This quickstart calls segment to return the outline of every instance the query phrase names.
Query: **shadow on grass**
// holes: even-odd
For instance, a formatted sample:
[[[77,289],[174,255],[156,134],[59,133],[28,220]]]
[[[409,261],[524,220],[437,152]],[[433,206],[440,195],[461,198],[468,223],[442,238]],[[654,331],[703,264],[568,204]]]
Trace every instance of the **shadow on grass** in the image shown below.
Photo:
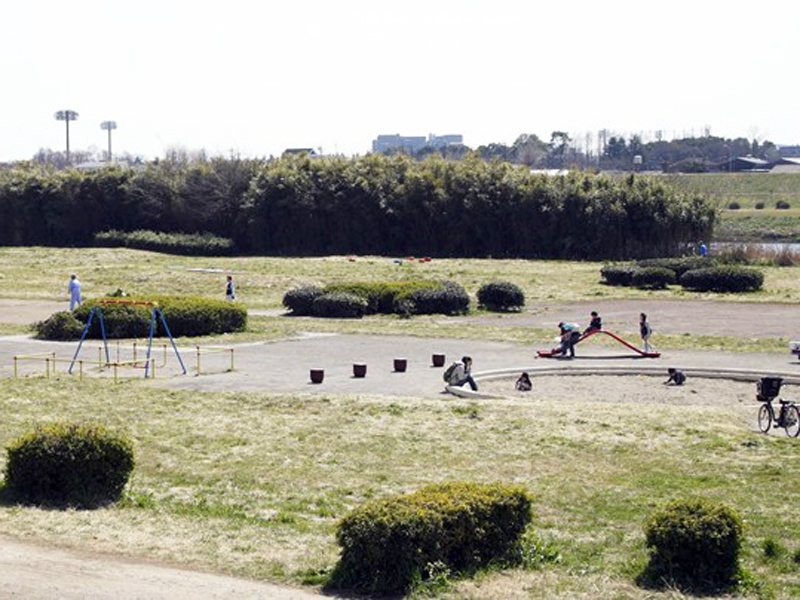
[[[0,507],[24,506],[33,507],[45,510],[61,511],[70,509],[85,510],[94,510],[108,506],[115,503],[119,498],[114,499],[104,498],[86,498],[75,502],[63,501],[32,501],[23,497],[18,494],[9,486],[4,482],[0,482]]]
[[[698,596],[717,596],[740,591],[740,574],[736,574],[724,581],[695,580],[691,577],[668,572],[663,566],[651,560],[636,578],[635,582],[641,588],[654,591],[677,591],[683,594]]]

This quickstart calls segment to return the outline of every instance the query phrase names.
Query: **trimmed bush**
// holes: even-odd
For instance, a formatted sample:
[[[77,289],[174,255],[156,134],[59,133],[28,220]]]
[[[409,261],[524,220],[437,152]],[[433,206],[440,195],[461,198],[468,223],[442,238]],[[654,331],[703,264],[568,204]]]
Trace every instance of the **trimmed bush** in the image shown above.
[[[108,431],[100,425],[60,423],[38,428],[12,441],[7,447],[8,458],[5,471],[5,482],[12,495],[23,503],[54,506],[94,507],[118,500],[134,466],[134,456],[131,443],[128,439]]]
[[[669,504],[649,518],[644,528],[646,543],[651,552],[647,573],[653,582],[665,584],[676,583],[680,586],[696,590],[711,590],[723,588],[733,583],[739,567],[739,555],[742,544],[743,523],[738,514],[727,506],[703,500],[681,500]]]
[[[111,230],[98,233],[94,236],[94,242],[96,246],[107,247],[123,247],[184,255],[203,256],[221,256],[234,254],[234,244],[232,240],[215,236],[209,233],[197,233],[193,234],[177,233],[168,233],[144,230],[140,230],[129,232]]]
[[[730,265],[693,270],[684,273],[679,282],[684,288],[695,291],[734,292],[743,292],[759,290],[763,284],[763,274],[756,269]]]
[[[467,313],[471,299],[463,287],[455,282],[443,282],[439,288],[416,290],[407,296],[408,305],[414,314],[444,314],[451,315]]]
[[[58,341],[69,341],[78,339],[81,337],[85,324],[80,322],[71,311],[62,311],[53,314],[44,321],[38,322],[33,325],[36,337],[42,339]]]
[[[457,572],[483,566],[494,560],[511,560],[518,552],[522,535],[531,518],[531,499],[522,487],[501,484],[489,485],[462,482],[429,486],[410,494],[372,502],[351,512],[338,525],[336,537],[342,549],[341,559],[334,572],[331,583],[335,587],[355,589],[366,593],[403,593],[415,579],[424,579],[428,574],[427,565],[438,562]]]
[[[313,304],[316,299],[324,293],[322,289],[316,286],[304,286],[287,291],[284,295],[282,303],[288,309],[296,316],[308,316],[313,314]]]
[[[342,292],[352,294],[364,298],[367,302],[367,314],[391,314],[397,312],[397,306],[413,292],[419,290],[433,290],[441,287],[443,283],[436,281],[410,280],[398,282],[376,282],[333,284],[325,287],[325,293]]]
[[[606,284],[614,286],[628,286],[632,285],[633,274],[637,267],[631,264],[610,264],[601,268],[601,276]]]
[[[765,207],[765,203],[760,201],[755,203],[755,209],[759,210],[763,210]]]
[[[523,291],[515,284],[508,282],[496,282],[482,285],[479,289],[477,295],[479,305],[493,311],[500,311],[517,310],[524,306],[525,302],[525,297]]]
[[[674,257],[650,259],[639,260],[636,264],[642,268],[648,268],[652,267],[669,269],[674,272],[678,281],[682,275],[687,271],[714,266],[715,262],[713,258],[698,256],[687,256],[685,257]]]
[[[245,307],[240,304],[219,300],[196,297],[148,296],[129,297],[125,300],[157,302],[173,336],[196,336],[226,333],[246,330],[247,312]],[[145,337],[149,335],[152,307],[126,304],[103,304],[101,309],[107,338],[126,338]],[[85,326],[92,308],[99,305],[97,299],[85,303],[72,314]],[[86,337],[102,338],[99,319],[96,315]],[[166,336],[166,331],[158,318],[153,335],[157,337]]]
[[[780,200],[776,202],[775,207],[776,209],[785,210],[790,208],[791,207],[790,203],[782,200]]]
[[[316,298],[313,303],[312,311],[315,316],[327,318],[359,318],[363,317],[367,309],[367,301],[362,297],[342,292],[326,293]]]
[[[640,288],[659,289],[665,289],[668,285],[676,283],[676,273],[670,269],[663,267],[647,267],[634,270],[632,277],[632,285]]]
[[[737,210],[741,208],[741,207],[740,203],[733,201],[735,202],[730,202],[726,207],[730,210]]]

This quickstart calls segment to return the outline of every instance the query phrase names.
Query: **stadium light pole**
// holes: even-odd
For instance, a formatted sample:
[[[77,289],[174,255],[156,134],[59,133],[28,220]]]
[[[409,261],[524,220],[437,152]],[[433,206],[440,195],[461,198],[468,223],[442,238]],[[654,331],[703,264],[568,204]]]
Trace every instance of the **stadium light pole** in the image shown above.
[[[108,130],[108,148],[107,161],[110,163],[112,159],[112,151],[111,134],[112,130],[117,129],[117,123],[114,121],[103,121],[100,126],[103,130]]]
[[[57,120],[66,122],[66,160],[67,164],[70,164],[69,130],[69,122],[77,119],[79,115],[76,111],[70,110],[60,110],[55,113],[55,117]]]

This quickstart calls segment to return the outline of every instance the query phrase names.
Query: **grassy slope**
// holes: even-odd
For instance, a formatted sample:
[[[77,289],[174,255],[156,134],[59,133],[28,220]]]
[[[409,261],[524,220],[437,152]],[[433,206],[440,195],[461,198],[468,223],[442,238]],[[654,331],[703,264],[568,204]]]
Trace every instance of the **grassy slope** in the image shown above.
[[[534,572],[519,571],[463,584],[463,594],[484,598],[503,598],[533,587],[545,596],[645,595],[630,583],[645,561],[641,523],[654,508],[676,497],[698,495],[727,502],[741,511],[747,523],[746,567],[782,596],[800,593],[800,575],[789,557],[767,562],[758,547],[767,536],[794,550],[800,537],[800,524],[792,507],[800,491],[800,445],[794,440],[752,432],[752,410],[740,407],[608,404],[561,397],[555,403],[542,388],[528,398],[476,403],[455,399],[431,400],[366,397],[287,396],[188,393],[150,389],[140,382],[116,385],[110,402],[108,383],[30,380],[9,383],[0,388],[0,410],[5,417],[0,439],[3,446],[36,423],[58,419],[93,419],[126,431],[134,440],[138,460],[128,499],[118,506],[96,511],[55,511],[0,505],[0,533],[44,542],[167,560],[257,578],[297,583],[312,581],[332,567],[338,555],[333,536],[336,520],[363,501],[442,480],[510,481],[526,485],[534,496],[534,534],[560,552],[561,561]],[[715,381],[719,393],[734,398],[751,398],[752,385]]]

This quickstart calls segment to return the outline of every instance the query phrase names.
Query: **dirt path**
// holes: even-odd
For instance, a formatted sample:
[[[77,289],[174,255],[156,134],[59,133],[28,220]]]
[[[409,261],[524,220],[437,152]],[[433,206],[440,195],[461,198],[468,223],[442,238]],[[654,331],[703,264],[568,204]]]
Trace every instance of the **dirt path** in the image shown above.
[[[7,539],[0,537],[0,597],[33,600],[46,599],[75,600],[101,599],[112,598],[116,600],[141,599],[199,600],[206,599],[251,598],[282,600],[299,600],[321,598],[309,592],[265,583],[129,560],[77,551],[49,548]]]

